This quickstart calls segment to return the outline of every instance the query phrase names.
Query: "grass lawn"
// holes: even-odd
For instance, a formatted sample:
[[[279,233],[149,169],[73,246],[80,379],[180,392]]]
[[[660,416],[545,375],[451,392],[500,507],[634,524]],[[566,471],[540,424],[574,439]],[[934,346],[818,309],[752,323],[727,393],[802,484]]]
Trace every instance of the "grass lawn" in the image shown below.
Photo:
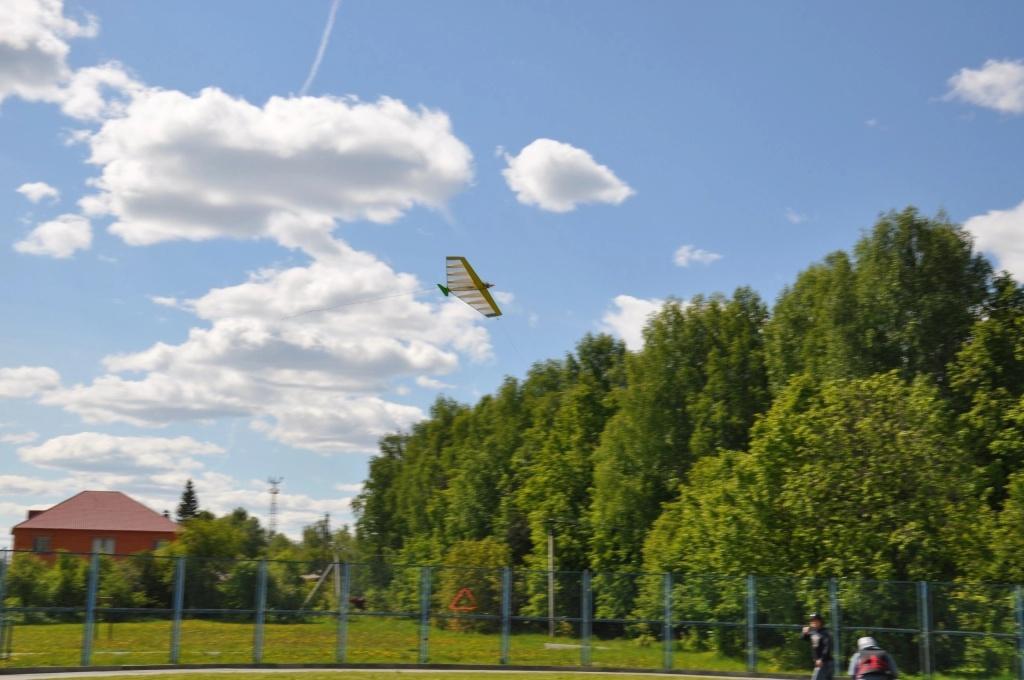
[[[169,662],[171,625],[168,619],[96,624],[92,665],[160,664]],[[405,664],[419,662],[419,625],[414,619],[354,616],[348,621],[347,662],[359,663]],[[185,619],[182,624],[180,663],[253,663],[254,625],[250,622]],[[83,629],[81,623],[14,625],[10,659],[0,660],[0,667],[79,666]],[[263,663],[331,663],[335,661],[336,621],[326,617],[301,623],[267,623],[264,628]],[[500,637],[493,633],[462,632],[431,626],[429,632],[429,663],[498,665],[500,654]],[[550,637],[517,622],[510,640],[510,664],[529,666],[580,666],[580,640],[571,636]],[[660,641],[644,646],[631,639],[592,638],[591,666],[660,670],[662,662],[662,649]],[[725,657],[713,652],[696,652],[677,649],[674,653],[674,669],[743,672],[745,659]],[[760,672],[806,673],[805,666],[779,668],[768,649],[759,660]],[[370,672],[343,678],[395,678],[395,673]],[[320,674],[302,673],[301,680],[317,680]],[[954,676],[935,676],[935,680],[953,680]],[[430,678],[434,675],[415,674],[415,679]],[[543,678],[578,677],[547,674]],[[242,680],[235,675],[217,680]],[[264,674],[268,680],[279,680],[271,674]],[[441,672],[435,677],[452,677]],[[989,678],[1005,677],[994,673]],[[478,677],[460,674],[460,678]]]
[[[94,630],[93,665],[168,663],[170,651],[171,625],[166,619],[140,622],[98,623]],[[419,623],[412,619],[354,616],[349,621],[347,661],[357,663],[417,663],[419,659]],[[182,625],[180,663],[251,663],[255,628],[252,623],[187,618]],[[79,665],[83,630],[82,624],[35,624],[13,626],[12,658],[0,661],[0,667]],[[325,618],[304,623],[267,623],[264,628],[264,663],[329,663],[335,661],[336,631],[334,619]],[[430,663],[499,664],[501,638],[495,633],[459,632],[431,626],[429,633]],[[580,641],[572,637],[551,638],[540,632],[514,631],[510,641],[510,662],[517,665],[580,666]],[[660,643],[642,647],[627,639],[592,639],[592,665],[660,669],[663,654]],[[721,657],[711,652],[675,652],[675,667],[706,670],[742,671],[744,660]]]

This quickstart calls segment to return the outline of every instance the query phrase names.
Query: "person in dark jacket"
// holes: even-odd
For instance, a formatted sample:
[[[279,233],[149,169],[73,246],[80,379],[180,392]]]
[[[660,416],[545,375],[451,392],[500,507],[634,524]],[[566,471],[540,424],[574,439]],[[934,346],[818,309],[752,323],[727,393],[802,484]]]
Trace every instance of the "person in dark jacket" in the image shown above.
[[[823,617],[817,613],[813,613],[809,619],[809,625],[803,628],[803,639],[810,640],[812,658],[814,663],[814,669],[811,680],[833,680],[834,672],[834,664],[831,634],[824,625]]]
[[[858,650],[851,658],[848,671],[851,679],[855,680],[891,680],[898,677],[898,671],[895,662],[887,652],[878,645],[872,637],[863,637],[858,640]]]

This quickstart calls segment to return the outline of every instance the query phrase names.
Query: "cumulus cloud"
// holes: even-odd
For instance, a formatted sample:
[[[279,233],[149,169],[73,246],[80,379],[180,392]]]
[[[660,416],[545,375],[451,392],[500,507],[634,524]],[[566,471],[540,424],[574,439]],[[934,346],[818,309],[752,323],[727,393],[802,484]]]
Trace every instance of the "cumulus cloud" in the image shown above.
[[[31,202],[35,204],[47,198],[54,200],[59,199],[59,191],[54,187],[44,182],[34,182],[30,183],[24,183],[15,190],[21,194]]]
[[[62,0],[6,0],[0,4],[0,103],[8,96],[15,95],[30,101],[60,101],[63,84],[72,76],[66,61],[70,48],[66,39],[95,36],[97,29],[95,21],[89,18],[83,24],[64,17]]]
[[[51,368],[39,366],[23,366],[19,367],[0,368],[0,398],[30,398],[56,388],[60,385],[60,377],[58,372]]]
[[[109,119],[87,138],[91,162],[102,170],[92,183],[98,191],[80,202],[88,214],[114,216],[110,231],[134,246],[179,239],[202,240],[217,238],[273,238],[287,247],[302,247],[310,251],[324,246],[336,220],[390,223],[417,205],[438,209],[472,179],[472,154],[453,133],[446,113],[421,108],[415,111],[396,99],[383,98],[374,103],[324,97],[272,98],[260,107],[211,87],[192,97],[181,92],[150,89],[136,95],[118,118]]]
[[[597,203],[620,204],[635,193],[629,186],[617,177],[611,169],[596,162],[588,152],[569,144],[549,139],[540,138],[527,145],[515,156],[504,154],[507,166],[503,174],[510,189],[515,192],[520,203],[537,206],[544,210],[561,213],[572,211],[580,204]]]
[[[1024,61],[990,59],[979,69],[963,68],[948,80],[949,88],[946,99],[955,99],[1008,114],[1024,114]]]
[[[628,295],[618,295],[613,300],[613,308],[606,311],[602,318],[601,326],[603,330],[622,339],[629,350],[637,350],[642,348],[644,343],[643,330],[650,317],[658,312],[664,304],[664,300],[655,298],[649,299],[638,298]]]
[[[993,210],[981,215],[972,217],[964,223],[964,228],[973,235],[978,248],[994,256],[999,266],[1008,271],[1019,281],[1024,281],[1024,201],[1015,207],[1005,210]]]
[[[60,94],[60,105],[63,113],[78,120],[97,121],[123,114],[132,98],[144,92],[144,86],[130,75],[119,62],[109,62],[98,66],[85,67],[75,71]]]
[[[22,475],[0,474],[0,496],[6,497],[15,496],[47,496],[52,497],[56,500],[61,500],[60,495],[73,493],[81,490],[73,480],[51,480]],[[51,495],[59,494],[55,497]]]
[[[128,436],[116,436],[95,432],[81,432],[76,434],[54,437],[36,446],[20,448],[18,452],[22,461],[42,467],[79,471],[93,471],[119,473],[154,470],[172,470],[195,469],[203,466],[194,457],[224,453],[224,449],[212,443],[197,441],[191,437],[183,436],[173,438]]]
[[[428,376],[418,376],[416,379],[416,384],[421,387],[428,389],[433,389],[437,390],[455,387],[452,385]]]
[[[98,23],[89,15],[81,22],[65,17],[62,0],[6,0],[0,4],[0,103],[8,96],[17,96],[28,101],[39,101],[58,104],[66,115],[82,120],[96,121],[120,112],[129,99],[144,89],[119,63],[115,62],[73,70],[68,66],[69,38],[94,37],[98,32]]]
[[[86,384],[75,385],[45,394],[41,403],[62,407],[93,423],[122,422],[140,426],[160,426],[175,422],[234,417],[249,418],[254,428],[283,443],[320,452],[372,450],[378,436],[407,427],[424,416],[420,408],[391,402],[376,395],[404,378],[449,374],[458,367],[461,354],[479,362],[492,354],[489,336],[474,311],[455,299],[432,304],[416,298],[421,285],[415,277],[395,271],[371,255],[334,240],[332,253],[322,252],[309,266],[261,270],[239,285],[216,289],[195,300],[159,300],[193,314],[209,326],[192,328],[186,340],[178,344],[158,343],[140,352],[112,355],[103,360],[107,373]]]
[[[35,432],[26,432],[22,433],[14,433],[0,434],[0,443],[14,444],[18,445],[30,443],[38,439],[39,435]]]
[[[683,245],[674,253],[674,263],[680,267],[687,267],[693,263],[698,263],[706,265],[710,264],[722,258],[720,254],[698,248],[692,245]]]
[[[22,240],[15,243],[13,247],[17,251],[24,254],[43,255],[59,259],[70,258],[76,251],[90,249],[92,241],[92,232],[89,220],[79,215],[71,214],[64,214],[55,219],[39,224]]]

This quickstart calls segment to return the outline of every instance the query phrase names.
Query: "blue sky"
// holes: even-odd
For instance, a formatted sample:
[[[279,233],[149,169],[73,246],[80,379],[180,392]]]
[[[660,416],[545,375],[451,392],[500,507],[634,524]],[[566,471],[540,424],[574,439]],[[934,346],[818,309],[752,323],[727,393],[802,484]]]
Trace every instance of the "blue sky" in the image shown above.
[[[331,2],[125,3],[102,0],[18,0],[0,9],[0,115],[0,286],[0,462],[0,523],[7,525],[82,488],[121,488],[155,506],[172,509],[185,477],[195,477],[201,501],[219,512],[240,504],[264,516],[266,476],[283,475],[283,527],[292,533],[324,511],[345,522],[377,435],[417,421],[439,392],[470,402],[536,360],[563,355],[584,333],[608,329],[635,345],[645,315],[663,299],[752,286],[769,301],[806,265],[854,242],[880,212],[912,205],[962,221],[999,266],[1024,276],[1024,6],[1014,2],[797,3],[793,2],[409,2],[342,0],[307,97],[298,96],[321,42]],[[488,321],[430,291],[449,254],[466,255],[501,294],[506,316]],[[328,312],[294,315],[341,301],[345,306]]]

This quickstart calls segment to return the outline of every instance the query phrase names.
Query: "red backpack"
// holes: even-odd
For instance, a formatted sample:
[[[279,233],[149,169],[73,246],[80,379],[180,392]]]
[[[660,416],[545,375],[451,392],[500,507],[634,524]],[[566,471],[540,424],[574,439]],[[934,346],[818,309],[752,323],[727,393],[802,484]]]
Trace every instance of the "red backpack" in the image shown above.
[[[884,650],[875,648],[873,649],[866,649],[861,651],[856,676],[858,680],[865,677],[881,675],[887,676],[891,676],[891,668]]]

